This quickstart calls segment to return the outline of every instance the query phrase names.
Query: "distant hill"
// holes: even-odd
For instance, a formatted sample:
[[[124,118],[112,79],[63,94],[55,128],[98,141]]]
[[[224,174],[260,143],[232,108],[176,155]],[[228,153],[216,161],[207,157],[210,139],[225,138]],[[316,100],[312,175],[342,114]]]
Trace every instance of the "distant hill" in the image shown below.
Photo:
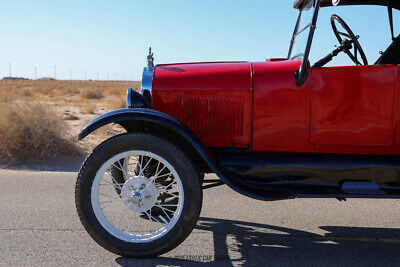
[[[20,77],[3,77],[3,80],[30,80],[28,78]]]

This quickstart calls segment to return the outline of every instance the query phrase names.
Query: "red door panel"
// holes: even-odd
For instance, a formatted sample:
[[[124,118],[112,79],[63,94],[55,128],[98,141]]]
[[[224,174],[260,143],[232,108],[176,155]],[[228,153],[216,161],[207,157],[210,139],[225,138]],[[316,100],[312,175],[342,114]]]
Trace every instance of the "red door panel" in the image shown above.
[[[295,73],[302,62],[298,60],[286,61],[281,61],[258,62],[252,64],[253,70],[253,151],[262,152],[312,152],[313,148],[309,139],[309,125],[310,113],[309,109],[310,93],[310,85],[309,80],[300,88],[295,85]]]
[[[311,106],[311,143],[319,145],[392,145],[394,136],[394,106],[396,94],[397,78],[397,66],[351,66],[349,67],[339,67],[314,69],[312,71]]]

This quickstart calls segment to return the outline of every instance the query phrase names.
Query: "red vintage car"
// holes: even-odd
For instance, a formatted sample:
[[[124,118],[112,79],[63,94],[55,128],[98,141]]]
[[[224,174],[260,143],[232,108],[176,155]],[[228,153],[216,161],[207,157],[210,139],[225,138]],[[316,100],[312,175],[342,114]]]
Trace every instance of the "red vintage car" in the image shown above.
[[[389,0],[297,0],[294,5],[299,13],[287,59],[270,59],[263,62],[216,62],[154,65],[151,50],[148,59],[148,67],[144,69],[141,93],[128,88],[127,99],[128,108],[112,111],[93,120],[79,133],[79,140],[106,124],[116,123],[126,129],[126,133],[112,137],[95,148],[82,165],[76,184],[76,205],[80,219],[91,236],[102,246],[112,252],[129,257],[151,257],[170,251],[184,241],[196,224],[202,205],[202,188],[225,184],[237,192],[255,199],[270,201],[303,197],[314,198],[400,198],[400,131],[399,86],[400,37],[394,37],[392,9],[400,9],[400,1]],[[331,15],[331,25],[339,45],[325,57],[313,64],[308,60],[316,27],[319,9],[333,5],[380,5],[387,6],[393,42],[373,65],[369,64],[358,37],[339,15]],[[340,53],[346,53],[355,66],[323,67]],[[215,182],[204,180],[204,173],[215,173],[218,178]]]

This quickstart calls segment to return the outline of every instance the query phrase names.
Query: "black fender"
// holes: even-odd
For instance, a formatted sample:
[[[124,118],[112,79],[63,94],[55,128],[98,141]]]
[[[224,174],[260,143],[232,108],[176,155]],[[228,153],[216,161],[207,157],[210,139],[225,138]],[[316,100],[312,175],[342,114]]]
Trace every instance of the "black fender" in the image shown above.
[[[168,128],[172,130],[189,143],[190,143],[195,150],[209,167],[224,183],[237,192],[252,198],[260,200],[276,200],[294,198],[294,196],[285,192],[279,192],[269,189],[268,187],[264,188],[258,185],[254,186],[224,174],[223,170],[220,168],[208,149],[203,146],[183,124],[174,118],[168,115],[152,109],[146,108],[123,108],[106,113],[94,119],[83,128],[79,134],[79,140],[81,140],[97,129],[111,123],[116,123],[123,126],[128,120],[130,124],[142,122],[151,122]]]

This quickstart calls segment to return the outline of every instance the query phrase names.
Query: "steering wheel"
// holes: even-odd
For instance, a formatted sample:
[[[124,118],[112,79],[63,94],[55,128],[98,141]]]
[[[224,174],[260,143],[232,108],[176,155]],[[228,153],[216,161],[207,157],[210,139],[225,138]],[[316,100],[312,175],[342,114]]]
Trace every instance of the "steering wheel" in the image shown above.
[[[344,20],[337,15],[335,15],[335,14],[331,16],[331,22],[332,28],[336,37],[341,45],[345,47],[344,51],[356,65],[368,65],[368,61],[365,54],[363,49],[358,41],[359,36],[355,36],[350,27],[346,24]],[[347,33],[341,32],[337,29],[337,24],[336,26],[337,21],[340,24]],[[363,64],[361,64],[358,58],[358,53],[359,53],[363,62]],[[353,53],[349,50],[353,47],[351,47],[351,44],[354,44],[354,51]],[[342,36],[346,38],[343,40]]]

